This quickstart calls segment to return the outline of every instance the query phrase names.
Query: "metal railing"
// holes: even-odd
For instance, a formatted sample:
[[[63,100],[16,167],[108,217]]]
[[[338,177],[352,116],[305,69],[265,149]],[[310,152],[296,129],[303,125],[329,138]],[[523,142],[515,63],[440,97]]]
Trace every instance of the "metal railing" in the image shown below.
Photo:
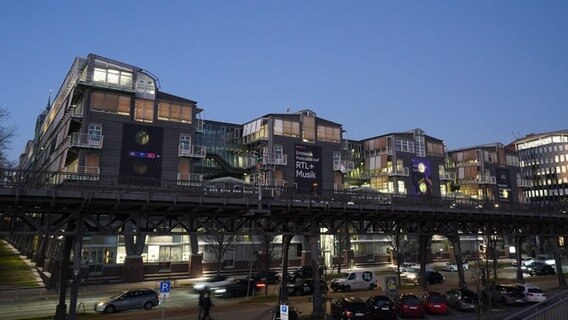
[[[103,141],[104,137],[103,135],[95,136],[85,133],[81,133],[75,132],[71,134],[70,145],[68,146],[73,147],[86,148],[101,149],[103,145]]]
[[[184,144],[180,144],[178,148],[178,156],[183,157],[204,158],[206,157],[206,146],[198,145]]]
[[[409,168],[407,167],[401,167],[399,168],[386,168],[371,170],[369,170],[370,175],[373,176],[409,176]]]
[[[135,84],[132,78],[128,79],[125,81],[119,81],[119,83],[113,83],[106,81],[97,81],[93,80],[94,72],[87,72],[85,78],[85,74],[80,80],[79,78],[79,83],[83,84],[102,88],[117,89],[125,91],[134,92],[136,89],[134,84]]]
[[[399,195],[369,191],[358,192],[341,190],[319,190],[318,195],[299,191],[293,186],[286,187],[284,182],[277,181],[275,186],[264,186],[225,184],[221,185],[209,183],[203,180],[201,174],[187,173],[179,173],[175,179],[162,179],[134,176],[115,176],[101,175],[98,168],[90,167],[82,167],[75,172],[53,172],[12,169],[0,169],[0,189],[28,189],[32,188],[49,190],[58,189],[67,189],[77,191],[83,190],[106,192],[127,191],[140,191],[156,193],[182,194],[186,196],[211,197],[246,197],[253,201],[257,199],[259,190],[266,190],[270,195],[270,199],[276,201],[309,202],[314,201],[328,205],[334,204],[341,206],[391,205],[401,207],[431,208],[449,213],[463,209],[478,210],[487,214],[508,212],[516,215],[537,213],[548,216],[554,214],[560,216],[566,216],[561,207],[534,205],[519,203],[498,203],[491,201],[442,197],[418,197],[414,195]]]
[[[505,320],[538,320],[561,319],[565,319],[568,312],[568,290],[564,290],[558,294],[550,297],[544,302],[539,303],[523,310],[509,317],[505,318]]]

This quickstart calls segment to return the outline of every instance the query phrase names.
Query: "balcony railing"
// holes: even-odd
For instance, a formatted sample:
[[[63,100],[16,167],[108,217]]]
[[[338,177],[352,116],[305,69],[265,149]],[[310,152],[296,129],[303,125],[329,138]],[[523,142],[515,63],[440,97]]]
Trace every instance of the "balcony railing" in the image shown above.
[[[409,168],[407,167],[403,167],[399,168],[387,168],[372,170],[369,172],[371,176],[409,176]]]
[[[285,154],[284,154],[276,156],[274,155],[264,155],[259,159],[259,163],[262,165],[279,165],[283,166],[287,165],[287,155]]]
[[[89,73],[83,74],[81,78],[79,79],[79,83],[92,86],[103,88],[115,89],[132,92],[135,92],[136,89],[134,85],[134,81],[132,79],[124,80],[119,83],[111,83],[107,81],[96,81],[92,80],[93,78],[93,73],[89,71]]]
[[[522,188],[529,188],[533,187],[533,181],[524,179],[517,179],[517,187]]]
[[[97,135],[82,133],[75,132],[71,134],[70,147],[85,148],[97,149],[101,149],[103,145],[103,141],[104,137],[103,135]]]
[[[440,180],[445,181],[454,181],[456,177],[456,173],[454,172],[445,172],[440,174]]]
[[[98,181],[100,178],[100,167],[81,166],[77,166],[79,167],[66,168],[60,172],[60,174],[52,176],[52,182],[56,184],[64,182],[83,181]]]
[[[333,167],[334,171],[340,171],[344,173],[350,172],[350,171],[354,170],[354,162],[352,161],[347,161],[345,160],[341,161],[337,161],[337,160],[333,162]]]
[[[203,175],[199,174],[191,173],[178,173],[177,176],[177,185],[184,186],[201,186],[203,179]]]
[[[263,186],[272,187],[286,187],[287,185],[287,181],[279,179],[267,179],[263,184]]]
[[[180,144],[178,148],[178,156],[183,157],[201,158],[205,158],[206,154],[206,146],[196,145],[184,144]]]
[[[481,176],[476,178],[472,178],[458,179],[458,183],[461,184],[496,184],[496,177],[494,176]]]

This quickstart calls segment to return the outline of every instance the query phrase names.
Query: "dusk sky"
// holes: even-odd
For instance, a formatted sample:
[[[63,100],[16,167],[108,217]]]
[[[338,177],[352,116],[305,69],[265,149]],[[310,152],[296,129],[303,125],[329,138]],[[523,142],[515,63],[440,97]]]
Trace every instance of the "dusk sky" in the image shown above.
[[[1,1],[0,6],[0,106],[11,111],[10,119],[0,125],[17,127],[18,135],[7,152],[10,160],[16,160],[33,134],[36,117],[47,105],[50,89],[54,98],[75,57],[93,53],[146,69],[159,78],[162,91],[197,101],[204,110],[204,119],[236,123],[243,123],[264,114],[311,109],[322,118],[342,124],[349,139],[357,139],[420,128],[428,135],[444,140],[450,150],[494,142],[508,143],[527,134],[568,129],[568,1],[178,1]]]

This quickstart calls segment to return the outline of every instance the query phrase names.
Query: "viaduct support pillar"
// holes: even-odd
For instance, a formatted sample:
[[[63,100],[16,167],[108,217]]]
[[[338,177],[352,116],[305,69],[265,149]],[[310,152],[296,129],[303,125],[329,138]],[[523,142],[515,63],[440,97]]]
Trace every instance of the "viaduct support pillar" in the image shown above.
[[[278,302],[279,300],[279,305],[282,304],[288,300],[287,281],[288,283],[288,265],[289,249],[291,241],[293,237],[292,235],[283,235],[282,238],[282,276],[280,284],[279,297]]]
[[[190,243],[191,255],[189,259],[189,276],[193,278],[198,278],[203,276],[203,257],[200,253],[199,255],[198,237],[194,234],[190,234]]]
[[[463,264],[463,258],[461,250],[460,238],[459,235],[455,235],[457,236],[450,236],[446,237],[452,242],[454,252],[453,252],[458,270],[459,284],[459,288],[465,289],[467,286],[467,284],[465,280]]]

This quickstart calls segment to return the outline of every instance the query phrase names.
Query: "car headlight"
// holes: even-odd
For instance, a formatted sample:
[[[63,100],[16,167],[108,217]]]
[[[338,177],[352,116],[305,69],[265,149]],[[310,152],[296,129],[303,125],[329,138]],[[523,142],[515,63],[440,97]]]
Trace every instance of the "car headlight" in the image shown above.
[[[214,292],[218,294],[221,294],[226,292],[226,289],[224,288],[218,288],[217,290],[216,288]]]
[[[206,287],[202,284],[195,284],[194,287],[194,289],[199,290],[205,289],[203,288]]]

